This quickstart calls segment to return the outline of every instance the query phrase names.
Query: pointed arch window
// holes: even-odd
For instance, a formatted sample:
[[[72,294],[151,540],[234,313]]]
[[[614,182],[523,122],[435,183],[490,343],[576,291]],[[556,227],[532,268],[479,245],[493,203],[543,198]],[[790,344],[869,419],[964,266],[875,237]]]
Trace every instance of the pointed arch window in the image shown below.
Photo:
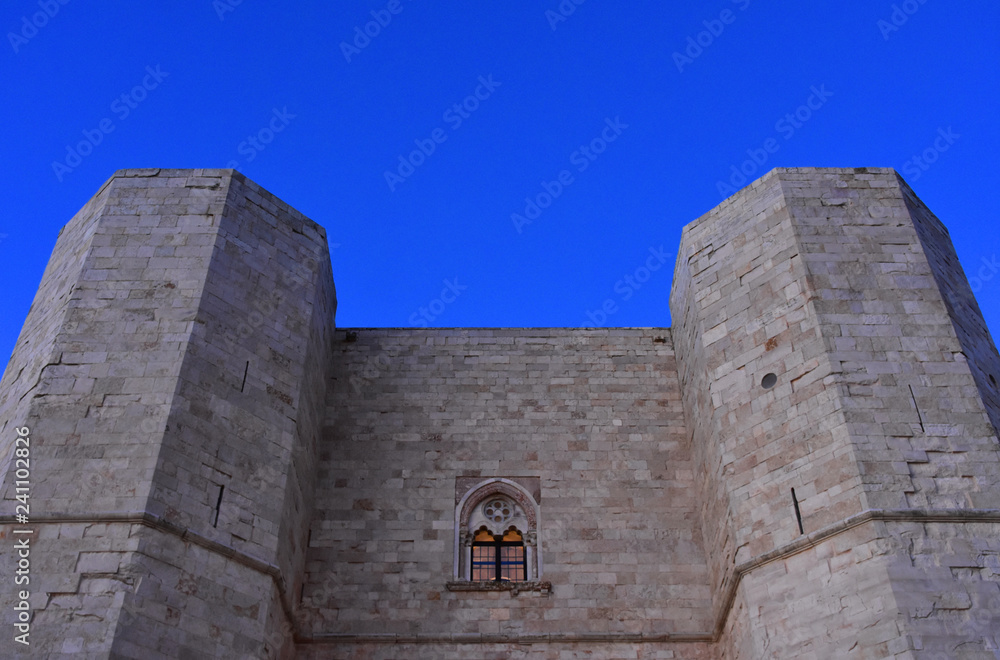
[[[455,578],[474,583],[524,583],[538,580],[541,573],[541,554],[538,545],[539,505],[527,489],[510,479],[494,478],[480,483],[469,489],[457,504],[455,536]]]
[[[476,581],[527,581],[527,573],[526,554],[522,535],[513,526],[502,535],[494,535],[483,526],[474,536],[471,548],[471,580]]]

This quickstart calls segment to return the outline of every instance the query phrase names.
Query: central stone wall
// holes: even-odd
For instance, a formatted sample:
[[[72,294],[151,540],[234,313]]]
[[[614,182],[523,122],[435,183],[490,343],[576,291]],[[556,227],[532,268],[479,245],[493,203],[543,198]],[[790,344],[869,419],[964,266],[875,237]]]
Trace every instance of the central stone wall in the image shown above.
[[[328,389],[327,421],[321,446],[314,520],[307,556],[303,634],[313,642],[298,645],[305,657],[367,657],[380,643],[400,636],[420,643],[404,653],[397,647],[381,647],[393,657],[452,658],[490,649],[436,644],[455,638],[481,642],[504,638],[513,643],[547,638],[566,642],[546,645],[549,654],[574,648],[571,640],[605,639],[607,657],[636,657],[630,640],[671,634],[709,641],[713,627],[706,560],[696,511],[696,480],[669,329],[512,329],[466,330],[361,329],[352,342],[338,329],[333,353],[334,375]],[[538,478],[541,519],[539,535],[544,564],[541,580],[552,582],[552,593],[452,592],[445,585],[453,579],[456,481],[468,477]],[[699,657],[708,644],[684,643],[683,657]],[[669,658],[670,644],[642,646]]]

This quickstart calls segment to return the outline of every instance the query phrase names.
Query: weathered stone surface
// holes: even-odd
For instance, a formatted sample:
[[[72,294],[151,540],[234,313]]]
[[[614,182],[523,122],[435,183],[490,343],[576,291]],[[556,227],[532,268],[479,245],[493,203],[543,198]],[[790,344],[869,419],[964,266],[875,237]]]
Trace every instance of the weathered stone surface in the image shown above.
[[[338,331],[318,479],[319,486],[307,564],[308,634],[549,635],[595,633],[712,634],[705,556],[696,517],[695,482],[669,331],[661,329],[569,330],[565,329],[403,330],[360,329],[353,343]],[[552,583],[552,594],[456,593],[445,589],[452,577],[456,478],[503,476],[539,477],[543,579]]]
[[[975,632],[938,621],[977,620],[960,614],[920,615],[906,602],[933,593],[955,595],[969,591],[952,566],[902,578],[905,555],[888,548],[904,548],[915,539],[942,533],[976,540],[983,552],[972,564],[982,568],[995,552],[983,530],[996,529],[1000,476],[996,430],[990,420],[995,393],[981,396],[997,356],[942,226],[892,170],[775,170],[684,229],[671,302],[674,340],[697,471],[706,477],[701,485],[701,515],[709,557],[716,612],[735,602],[721,646],[724,657],[944,657],[963,645],[967,653],[991,653],[990,624],[996,624],[996,610],[982,616]],[[814,546],[792,553],[803,533],[820,537]],[[869,547],[876,558],[840,555],[848,548]],[[980,602],[1000,586],[992,579],[982,590]],[[776,376],[772,389],[763,386],[767,373]],[[835,549],[860,534],[856,544]]]
[[[334,329],[336,301],[323,228],[231,170],[120,170],[64,228],[0,387],[0,575],[18,564],[14,530],[31,529],[31,657],[72,658],[697,658],[995,658],[1000,645],[1000,392],[1000,360],[944,227],[891,169],[776,169],[684,228],[670,301],[673,329]],[[463,521],[480,489],[509,497],[531,553],[529,582],[495,586],[465,582]],[[31,524],[16,523],[16,429],[28,427],[31,439]],[[12,632],[18,595],[12,583],[0,592],[0,623]],[[6,633],[0,656],[29,657]]]
[[[238,174],[225,170],[118,171],[63,231],[2,386],[5,395],[2,416],[5,501],[14,502],[13,470],[7,465],[16,426],[31,429],[31,521],[39,536],[33,552],[33,657],[110,653],[117,657],[221,657],[224,647],[258,651],[288,615],[302,570],[327,356],[335,302],[323,229]],[[10,617],[12,593],[3,592],[4,617]],[[123,612],[130,599],[151,605]],[[11,563],[11,541],[0,550]],[[55,529],[69,525],[68,538]],[[230,604],[247,598],[254,606]]]

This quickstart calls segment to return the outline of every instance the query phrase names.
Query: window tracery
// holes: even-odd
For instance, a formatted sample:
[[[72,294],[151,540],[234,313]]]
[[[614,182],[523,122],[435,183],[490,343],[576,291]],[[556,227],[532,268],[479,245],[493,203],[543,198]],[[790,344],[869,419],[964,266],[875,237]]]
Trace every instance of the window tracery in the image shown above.
[[[455,563],[454,578],[472,583],[516,583],[537,580],[540,575],[542,563],[538,539],[539,506],[524,487],[509,479],[495,478],[481,482],[467,491],[456,506],[455,545]]]

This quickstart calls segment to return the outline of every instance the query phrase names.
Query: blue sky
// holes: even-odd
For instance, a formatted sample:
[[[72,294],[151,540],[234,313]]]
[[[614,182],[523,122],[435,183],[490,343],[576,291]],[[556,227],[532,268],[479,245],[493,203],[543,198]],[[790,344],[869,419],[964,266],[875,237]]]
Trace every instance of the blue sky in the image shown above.
[[[258,0],[155,2],[7,0],[0,18],[4,194],[0,200],[0,256],[6,265],[0,351],[9,356],[60,229],[116,169],[136,167],[235,167],[328,229],[341,326],[669,326],[667,303],[680,228],[722,201],[735,168],[745,165],[751,181],[775,166],[894,166],[949,228],[991,329],[1000,328],[1000,269],[995,206],[1000,47],[1000,4],[987,0],[860,1],[804,3],[719,0],[678,3],[559,0],[458,3],[417,0],[268,3]],[[649,260],[666,263],[641,283],[634,276]]]

